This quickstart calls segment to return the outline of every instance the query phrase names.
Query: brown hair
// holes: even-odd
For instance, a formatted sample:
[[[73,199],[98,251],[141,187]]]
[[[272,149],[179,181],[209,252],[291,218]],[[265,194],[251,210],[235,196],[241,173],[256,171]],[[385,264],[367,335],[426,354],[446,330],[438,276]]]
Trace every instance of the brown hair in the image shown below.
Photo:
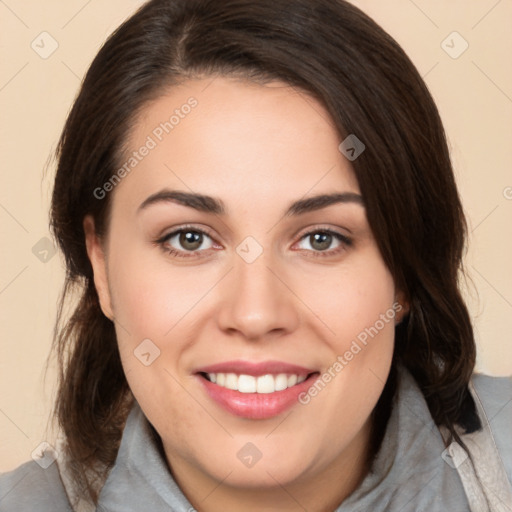
[[[57,150],[58,165],[52,202],[51,221],[53,232],[66,258],[67,276],[57,319],[55,341],[61,372],[55,413],[68,441],[69,456],[75,461],[77,476],[87,482],[84,471],[99,466],[108,469],[113,465],[132,398],[121,365],[113,323],[102,314],[86,249],[82,223],[85,215],[92,214],[100,236],[107,231],[110,196],[98,200],[93,191],[109,180],[119,168],[126,138],[139,111],[166,88],[191,77],[214,75],[240,75],[256,81],[279,79],[319,99],[329,112],[342,140],[353,132],[367,148],[352,164],[366,205],[368,219],[383,258],[410,305],[410,313],[396,329],[394,357],[391,374],[373,416],[383,427],[395,387],[398,361],[408,368],[421,388],[435,423],[448,429],[457,441],[456,424],[469,432],[481,427],[467,386],[475,365],[475,346],[470,319],[458,286],[466,234],[464,215],[456,187],[443,127],[435,104],[419,74],[398,44],[363,12],[343,0],[152,0],[143,6],[110,36],[90,66],[66,123]],[[63,311],[73,291],[80,293],[75,311],[66,322]]]

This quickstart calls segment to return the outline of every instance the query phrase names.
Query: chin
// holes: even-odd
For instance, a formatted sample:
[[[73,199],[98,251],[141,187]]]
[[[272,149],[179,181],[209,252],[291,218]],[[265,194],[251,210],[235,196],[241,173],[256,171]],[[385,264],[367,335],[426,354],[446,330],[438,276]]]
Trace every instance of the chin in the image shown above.
[[[265,463],[261,459],[256,465],[251,468],[247,468],[240,465],[234,468],[225,468],[226,472],[221,475],[215,475],[215,478],[221,480],[225,479],[223,484],[228,485],[234,488],[245,489],[252,489],[260,491],[264,490],[265,488],[270,489],[288,485],[303,477],[304,468],[296,466],[289,458],[284,464],[279,465],[278,462],[268,461]],[[227,478],[225,477],[231,471]]]

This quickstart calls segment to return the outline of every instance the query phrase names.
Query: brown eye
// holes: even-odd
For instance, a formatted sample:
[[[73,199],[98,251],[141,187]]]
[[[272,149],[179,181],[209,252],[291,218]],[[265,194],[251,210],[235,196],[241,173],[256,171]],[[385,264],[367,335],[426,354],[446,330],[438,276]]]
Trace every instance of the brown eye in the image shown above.
[[[196,250],[200,247],[203,242],[203,234],[195,231],[182,231],[179,236],[179,242],[182,248],[186,250],[192,251]]]
[[[180,228],[166,235],[161,239],[156,241],[163,249],[176,255],[198,255],[206,250],[211,249],[214,245],[211,237],[206,233],[201,230],[188,228]]]
[[[338,232],[326,229],[316,229],[318,230],[306,233],[302,236],[298,244],[299,249],[308,251],[313,256],[333,256],[345,250],[351,246],[353,242],[350,238]]]
[[[316,250],[321,251],[327,250],[331,245],[334,237],[330,234],[325,232],[318,232],[313,234],[309,235],[309,239],[311,247],[312,247]]]

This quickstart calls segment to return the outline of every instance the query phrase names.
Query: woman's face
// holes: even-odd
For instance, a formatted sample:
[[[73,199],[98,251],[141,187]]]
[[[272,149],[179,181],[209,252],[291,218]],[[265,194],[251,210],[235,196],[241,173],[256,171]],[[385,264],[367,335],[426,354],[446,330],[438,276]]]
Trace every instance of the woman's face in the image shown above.
[[[115,319],[119,348],[127,380],[144,413],[160,434],[171,469],[184,489],[192,480],[211,490],[213,480],[234,488],[290,486],[333,472],[355,476],[363,463],[369,436],[369,416],[383,389],[391,364],[395,324],[400,311],[393,279],[383,261],[369,227],[358,184],[350,164],[338,148],[341,141],[326,110],[312,98],[278,81],[265,86],[226,78],[191,80],[167,92],[144,109],[131,132],[122,180],[111,190],[112,209],[108,235],[103,246],[96,240],[89,217],[85,222],[89,255],[94,266],[95,280],[104,312]]]

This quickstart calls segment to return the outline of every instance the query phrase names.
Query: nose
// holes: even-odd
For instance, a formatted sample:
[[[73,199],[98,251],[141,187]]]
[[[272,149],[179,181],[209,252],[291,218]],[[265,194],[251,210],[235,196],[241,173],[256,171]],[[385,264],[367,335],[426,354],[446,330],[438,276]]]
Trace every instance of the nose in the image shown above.
[[[221,301],[217,319],[219,328],[230,334],[237,333],[248,340],[256,341],[273,336],[277,336],[292,332],[299,326],[299,304],[288,284],[282,268],[273,263],[266,257],[265,252],[255,261],[249,264],[236,254],[234,258],[234,267],[227,279],[223,280],[223,287]]]

